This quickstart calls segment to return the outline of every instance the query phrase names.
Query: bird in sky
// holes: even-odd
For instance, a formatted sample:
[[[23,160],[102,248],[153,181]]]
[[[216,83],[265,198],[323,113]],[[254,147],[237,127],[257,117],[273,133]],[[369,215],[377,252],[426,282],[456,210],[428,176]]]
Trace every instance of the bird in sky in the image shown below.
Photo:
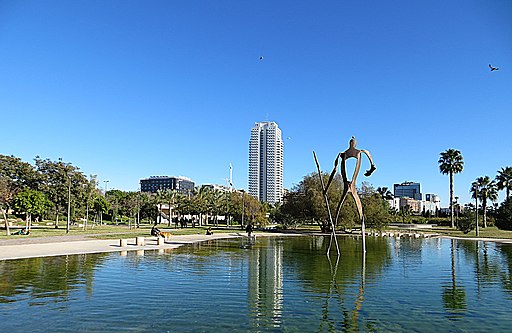
[[[494,67],[490,64],[488,65],[491,71],[499,70],[499,68],[495,67]]]
[[[259,56],[261,57],[258,59],[263,60],[263,56]]]

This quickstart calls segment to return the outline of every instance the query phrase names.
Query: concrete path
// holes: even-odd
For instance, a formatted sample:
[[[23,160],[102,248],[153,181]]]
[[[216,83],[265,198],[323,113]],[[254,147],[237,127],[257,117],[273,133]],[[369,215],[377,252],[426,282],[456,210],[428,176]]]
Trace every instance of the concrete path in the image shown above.
[[[216,233],[213,235],[174,235],[162,245],[158,245],[156,237],[145,237],[145,246],[136,246],[136,238],[127,238],[127,246],[120,247],[120,239],[110,239],[106,240],[94,239],[88,239],[83,236],[65,236],[33,238],[19,239],[15,242],[4,241],[0,242],[0,260],[6,260],[36,257],[53,256],[88,253],[119,252],[126,251],[147,250],[170,249],[176,248],[183,245],[209,240],[246,237],[245,233],[235,233]],[[256,237],[265,236],[281,236],[290,234],[270,233],[258,233]]]

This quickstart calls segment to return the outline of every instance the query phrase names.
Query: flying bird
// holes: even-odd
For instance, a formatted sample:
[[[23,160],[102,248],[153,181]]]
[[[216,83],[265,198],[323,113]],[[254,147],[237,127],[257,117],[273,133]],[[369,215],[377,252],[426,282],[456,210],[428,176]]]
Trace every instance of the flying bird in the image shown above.
[[[263,56],[259,56],[261,57],[258,59],[263,60]]]
[[[499,68],[495,67],[494,67],[490,64],[488,65],[491,71],[499,70]]]

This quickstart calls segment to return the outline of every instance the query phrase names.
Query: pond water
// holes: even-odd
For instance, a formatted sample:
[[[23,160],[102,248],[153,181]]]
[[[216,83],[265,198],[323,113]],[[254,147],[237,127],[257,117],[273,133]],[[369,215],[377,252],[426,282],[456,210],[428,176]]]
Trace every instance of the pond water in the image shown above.
[[[360,239],[340,236],[341,257],[325,255],[328,237],[261,237],[251,246],[242,246],[241,240],[210,241],[174,250],[77,255],[4,261],[0,262],[0,319],[3,332],[114,332],[425,332],[506,332],[512,325],[510,311],[512,307],[512,245],[440,239],[367,238],[367,256],[362,256]]]

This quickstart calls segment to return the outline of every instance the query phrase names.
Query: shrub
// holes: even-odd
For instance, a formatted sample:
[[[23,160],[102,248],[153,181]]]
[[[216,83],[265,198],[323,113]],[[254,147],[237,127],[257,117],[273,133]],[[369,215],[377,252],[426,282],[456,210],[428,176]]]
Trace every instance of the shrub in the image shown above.
[[[501,205],[496,215],[496,222],[495,220],[496,225],[499,229],[510,230],[512,230],[512,200],[510,199],[506,199]]]

